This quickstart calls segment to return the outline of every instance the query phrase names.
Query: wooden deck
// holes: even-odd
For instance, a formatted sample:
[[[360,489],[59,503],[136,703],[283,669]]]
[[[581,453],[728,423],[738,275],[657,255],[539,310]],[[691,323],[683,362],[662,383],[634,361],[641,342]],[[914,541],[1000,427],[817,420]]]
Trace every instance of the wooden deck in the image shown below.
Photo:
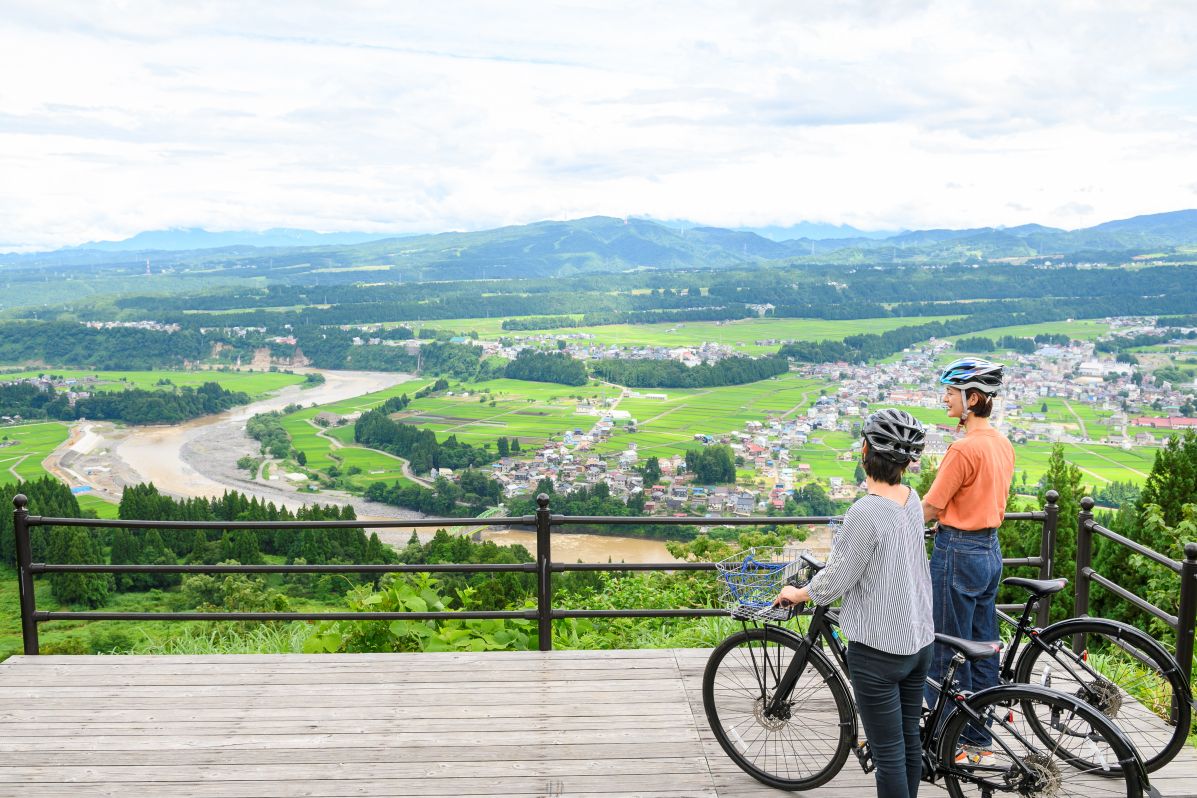
[[[385,655],[160,657],[128,656],[14,657],[0,665],[0,795],[7,796],[497,796],[778,796],[734,767],[713,740],[703,716],[700,685],[706,650],[641,650]],[[1197,796],[1197,752],[1190,748],[1152,782],[1167,796]],[[874,794],[871,780],[851,758],[833,783],[805,795],[862,798]]]

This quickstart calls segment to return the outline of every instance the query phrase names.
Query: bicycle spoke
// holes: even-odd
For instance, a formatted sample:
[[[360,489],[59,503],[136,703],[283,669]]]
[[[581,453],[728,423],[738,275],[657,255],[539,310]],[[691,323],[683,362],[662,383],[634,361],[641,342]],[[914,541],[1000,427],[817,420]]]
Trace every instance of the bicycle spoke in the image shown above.
[[[714,735],[734,761],[751,774],[766,783],[788,789],[805,789],[822,783],[840,769],[848,747],[848,730],[843,726],[851,703],[839,682],[830,685],[831,667],[821,656],[810,658],[785,701],[775,702],[777,687],[799,649],[797,641],[775,631],[756,630],[738,635],[714,653],[704,676],[704,704]]]
[[[947,766],[951,774],[946,781],[954,798],[1002,793],[1050,798],[1137,795],[1138,780],[1133,774],[1121,772],[1119,752],[1107,737],[1114,734],[1105,719],[1091,709],[1079,707],[1071,699],[1046,693],[1027,693],[1018,701],[994,699],[986,706],[976,708],[980,721],[958,715],[945,726],[945,738],[941,743],[941,755],[952,758],[967,738],[981,733],[991,735],[983,757],[976,747],[966,749],[967,762]]]
[[[1178,697],[1184,694],[1184,682],[1177,672],[1174,660],[1160,651],[1145,633],[1106,621],[1095,619],[1083,626],[1085,647],[1076,652],[1072,648],[1072,633],[1077,626],[1045,630],[1027,651],[1026,661],[1019,664],[1018,681],[1047,686],[1078,698],[1093,706],[1122,730],[1144,759],[1149,771],[1164,766],[1183,746],[1191,716],[1191,707]]]

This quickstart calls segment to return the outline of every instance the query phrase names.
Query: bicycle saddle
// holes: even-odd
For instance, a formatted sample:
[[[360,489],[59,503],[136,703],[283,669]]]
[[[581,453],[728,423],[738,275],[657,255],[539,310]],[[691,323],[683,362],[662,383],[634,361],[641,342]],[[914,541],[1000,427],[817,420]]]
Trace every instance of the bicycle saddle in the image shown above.
[[[1019,577],[1010,577],[1003,580],[1003,584],[1026,589],[1037,597],[1041,597],[1059,592],[1067,585],[1068,580],[1062,578],[1042,580]]]
[[[1003,649],[1001,641],[983,642],[975,642],[939,633],[935,634],[936,641],[961,653],[966,659],[975,661],[995,655]]]

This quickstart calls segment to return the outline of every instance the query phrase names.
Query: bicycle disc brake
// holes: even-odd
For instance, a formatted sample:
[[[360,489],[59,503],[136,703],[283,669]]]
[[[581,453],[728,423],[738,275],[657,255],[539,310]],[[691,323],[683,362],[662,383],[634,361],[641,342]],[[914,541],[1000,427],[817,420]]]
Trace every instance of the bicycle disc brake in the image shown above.
[[[769,715],[767,711],[768,702],[762,697],[755,700],[753,709],[754,715],[758,724],[769,731],[780,731],[787,725],[791,716],[789,702],[785,703],[778,714],[774,716]]]

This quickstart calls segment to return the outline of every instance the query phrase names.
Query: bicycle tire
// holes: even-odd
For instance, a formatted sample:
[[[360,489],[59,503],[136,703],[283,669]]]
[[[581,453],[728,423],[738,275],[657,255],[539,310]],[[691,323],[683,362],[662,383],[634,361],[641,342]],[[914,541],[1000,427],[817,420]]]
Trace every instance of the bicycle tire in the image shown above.
[[[855,709],[844,683],[821,650],[811,649],[807,666],[791,694],[786,718],[767,718],[762,708],[773,698],[776,684],[794,656],[807,643],[790,632],[773,627],[749,629],[732,635],[715,649],[708,660],[703,676],[703,705],[711,732],[732,761],[755,779],[776,789],[803,790],[818,787],[833,778],[842,768],[850,750],[855,729]]]
[[[980,725],[963,708],[955,710],[946,721],[938,741],[937,758],[947,791],[952,798],[970,798],[1001,793],[1048,798],[1115,796],[1122,798],[1142,798],[1147,782],[1146,773],[1132,746],[1123,733],[1102,714],[1069,694],[1028,685],[1002,685],[973,694],[965,702],[983,721],[991,739],[992,761],[972,759],[956,762],[966,729],[976,731]],[[1056,717],[1054,737],[1046,740],[1033,731],[1027,717],[1027,706],[1031,715]]]
[[[1015,680],[1022,683],[1041,684],[1076,696],[1101,712],[1123,731],[1139,753],[1148,772],[1154,772],[1171,761],[1184,746],[1192,723],[1189,686],[1176,661],[1153,637],[1124,623],[1102,619],[1074,619],[1051,625],[1029,642],[1016,665]],[[1086,646],[1084,659],[1071,650],[1071,637],[1079,632],[1090,642],[1099,637],[1102,642]],[[1176,722],[1164,716],[1176,711]],[[1129,646],[1137,656],[1124,652]]]

